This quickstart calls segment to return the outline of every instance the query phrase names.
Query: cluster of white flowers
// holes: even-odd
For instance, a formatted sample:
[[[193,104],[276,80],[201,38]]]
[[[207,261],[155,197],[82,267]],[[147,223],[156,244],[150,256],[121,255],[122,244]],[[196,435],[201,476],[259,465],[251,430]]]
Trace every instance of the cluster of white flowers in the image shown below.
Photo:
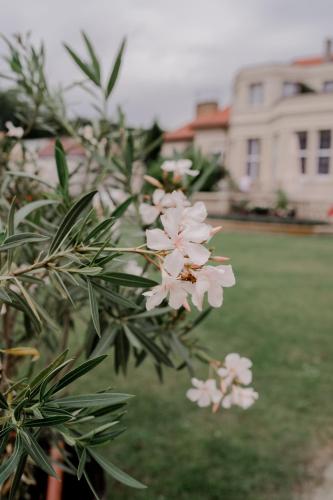
[[[6,128],[7,128],[8,132],[6,133],[7,137],[11,137],[19,139],[23,137],[24,133],[24,129],[21,127],[15,127],[11,121],[7,121],[5,124]]]
[[[187,391],[187,397],[192,401],[197,403],[199,407],[207,407],[212,405],[213,411],[217,411],[220,407],[228,409],[232,406],[238,406],[244,409],[249,408],[259,397],[257,392],[251,387],[247,387],[252,381],[252,374],[251,370],[252,364],[250,360],[235,353],[231,353],[226,356],[224,363],[221,367],[216,367],[216,373],[219,378],[218,384],[215,378],[211,378],[205,381],[192,378],[192,383],[193,387]]]
[[[147,221],[153,222],[160,214],[160,220],[164,229],[150,229],[146,230],[147,247],[157,252],[162,276],[162,283],[144,294],[148,297],[146,305],[148,311],[159,305],[166,298],[171,308],[178,309],[182,306],[189,310],[188,296],[190,296],[195,307],[202,311],[204,297],[207,291],[209,305],[216,307],[221,307],[223,300],[223,287],[232,287],[235,283],[235,279],[231,265],[207,266],[211,253],[205,245],[219,228],[214,228],[204,222],[207,216],[205,204],[197,201],[192,207],[189,201],[181,191],[166,193],[161,189],[156,189],[153,195],[153,205],[141,204],[140,211]],[[214,260],[223,262],[224,258],[215,257]]]

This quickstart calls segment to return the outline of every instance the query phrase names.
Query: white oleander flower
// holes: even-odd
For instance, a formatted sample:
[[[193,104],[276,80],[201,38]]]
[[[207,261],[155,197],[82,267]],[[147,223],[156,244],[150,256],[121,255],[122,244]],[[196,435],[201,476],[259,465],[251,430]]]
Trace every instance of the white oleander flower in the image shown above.
[[[141,203],[139,207],[139,211],[141,216],[144,223],[148,225],[153,223],[157,218],[160,215],[168,208],[184,208],[191,204],[184,194],[180,191],[174,191],[171,193],[167,193],[162,189],[156,189],[152,196],[152,204],[146,203]]]
[[[6,127],[8,131],[6,135],[9,137],[17,138],[19,139],[23,137],[24,133],[24,129],[21,127],[15,127],[11,121],[7,121],[5,124]]]
[[[125,272],[134,275],[139,275],[141,276],[143,272],[143,268],[140,266],[138,264],[134,259],[128,261],[125,267]]]
[[[173,181],[178,182],[183,179],[184,176],[187,175],[194,177],[201,173],[197,170],[191,170],[192,165],[192,161],[187,159],[180,159],[178,160],[169,160],[164,162],[161,166],[162,170],[169,173],[173,173]]]
[[[213,307],[220,307],[223,302],[223,287],[232,287],[235,283],[235,277],[231,265],[220,265],[218,266],[205,266],[200,269],[191,271],[196,280],[193,294],[192,295],[192,303],[200,310],[202,310],[205,293],[207,292],[209,304]]]
[[[207,407],[212,404],[216,404],[220,402],[222,397],[221,391],[217,388],[215,379],[209,379],[205,381],[202,381],[195,378],[192,378],[191,382],[194,387],[189,389],[186,394],[187,398],[193,402],[197,403],[199,407]]]
[[[156,307],[162,303],[164,299],[168,298],[168,303],[170,307],[177,310],[182,306],[189,311],[189,305],[187,299],[188,294],[192,292],[192,283],[178,279],[177,280],[178,273],[174,273],[171,275],[162,270],[162,283],[143,293],[144,296],[148,297],[146,303],[146,308],[148,311]]]
[[[218,375],[223,379],[223,385],[228,386],[235,381],[246,386],[252,382],[252,374],[251,370],[252,364],[251,360],[236,353],[231,353],[226,356],[224,363],[224,367],[219,368],[217,371]]]
[[[180,272],[185,263],[185,258],[189,260],[193,264],[201,266],[208,261],[210,254],[209,250],[201,244],[209,239],[211,232],[211,227],[205,224],[195,224],[184,227],[181,222],[182,216],[182,210],[175,208],[170,208],[161,216],[161,220],[164,230],[158,229],[146,230],[147,245],[150,249],[162,251],[166,251],[170,250],[171,252],[165,259],[165,266],[168,272],[177,268]]]
[[[259,397],[258,393],[251,387],[244,388],[236,385],[233,385],[231,389],[231,393],[223,397],[221,404],[223,408],[229,409],[231,406],[235,405],[240,407],[244,409],[249,409]]]

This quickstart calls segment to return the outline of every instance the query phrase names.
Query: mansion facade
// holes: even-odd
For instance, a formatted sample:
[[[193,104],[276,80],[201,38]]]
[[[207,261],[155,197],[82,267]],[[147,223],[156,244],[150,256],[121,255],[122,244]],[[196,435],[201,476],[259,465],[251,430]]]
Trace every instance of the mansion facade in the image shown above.
[[[198,103],[196,116],[193,121],[179,129],[165,134],[162,154],[166,156],[185,151],[191,144],[206,154],[219,153],[225,166],[238,189],[234,196],[245,199],[255,206],[273,206],[279,190],[283,191],[299,217],[327,220],[329,210],[333,205],[333,57],[331,41],[327,40],[323,56],[304,58],[281,64],[264,64],[241,69],[234,79],[231,106],[220,110],[216,102]]]

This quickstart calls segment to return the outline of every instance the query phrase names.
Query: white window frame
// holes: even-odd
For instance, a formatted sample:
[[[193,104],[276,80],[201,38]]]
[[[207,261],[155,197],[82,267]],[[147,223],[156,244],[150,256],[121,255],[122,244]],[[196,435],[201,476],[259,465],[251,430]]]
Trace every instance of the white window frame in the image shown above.
[[[289,81],[285,81],[283,82],[282,91],[282,96],[288,98],[286,97],[291,97],[297,95],[298,93],[299,88],[299,84],[297,82]],[[289,89],[287,92],[286,89]]]
[[[302,177],[303,176],[308,174],[307,170],[308,164],[308,132],[304,130],[302,130],[296,132],[297,145],[298,153],[298,159],[299,173]],[[300,145],[299,134],[302,134],[300,133],[304,133],[306,138],[306,148],[302,149],[301,149]],[[303,173],[302,168],[302,162],[303,158],[305,161],[305,170]]]
[[[249,179],[254,179],[258,178],[259,174],[260,162],[260,156],[261,142],[259,138],[248,138],[246,144],[246,177],[251,178]],[[250,144],[257,143],[257,152],[250,152]]]
[[[318,131],[318,143],[317,164],[317,175],[321,177],[322,176],[326,176],[330,175],[331,165],[331,160],[332,138],[332,131],[329,129],[323,129]],[[327,131],[331,132],[330,133],[330,146],[327,148],[321,148],[320,142],[321,134],[322,132],[326,132]],[[328,158],[328,172],[319,172],[319,164],[320,158]]]
[[[255,106],[263,104],[264,100],[264,86],[262,82],[254,82],[250,84],[248,89],[249,93],[248,97],[248,101],[251,106]]]
[[[327,80],[323,82],[323,92],[328,93],[332,93],[333,91],[333,80]]]

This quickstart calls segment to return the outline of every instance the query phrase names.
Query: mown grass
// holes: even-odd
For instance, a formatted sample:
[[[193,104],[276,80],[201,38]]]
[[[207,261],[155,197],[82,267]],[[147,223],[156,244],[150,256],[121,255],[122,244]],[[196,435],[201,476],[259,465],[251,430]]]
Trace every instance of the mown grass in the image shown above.
[[[260,394],[260,399],[254,407],[247,411],[234,409],[213,415],[208,410],[200,409],[184,398],[189,384],[188,373],[167,371],[163,386],[158,382],[152,366],[148,364],[137,369],[131,368],[127,377],[115,377],[108,363],[102,364],[95,376],[83,382],[85,387],[100,385],[101,380],[137,396],[131,403],[126,421],[129,430],[104,451],[112,461],[149,486],[147,490],[137,492],[111,481],[108,499],[182,500],[195,499],[220,500],[289,500],[308,476],[308,465],[315,450],[333,437],[333,399],[331,395],[333,379],[333,240],[329,238],[246,234],[226,234],[215,238],[218,253],[231,256],[237,279],[237,286],[225,291],[225,302],[222,309],[214,311],[197,332],[212,349],[215,357],[222,358],[226,353],[235,351],[251,358],[254,363],[254,385]],[[206,372],[199,366],[198,375],[207,376]]]

